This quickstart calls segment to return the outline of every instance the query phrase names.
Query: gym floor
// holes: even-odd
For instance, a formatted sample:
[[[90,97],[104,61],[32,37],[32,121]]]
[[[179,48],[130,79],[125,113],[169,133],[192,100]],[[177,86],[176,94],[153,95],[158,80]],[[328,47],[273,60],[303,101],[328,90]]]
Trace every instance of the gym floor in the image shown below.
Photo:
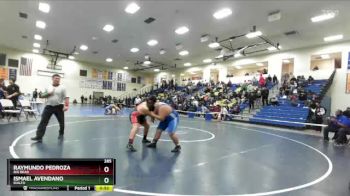
[[[131,127],[126,110],[121,116],[103,116],[103,108],[91,106],[72,106],[66,118],[65,139],[61,142],[57,140],[58,126],[56,119],[52,117],[42,144],[33,142],[29,138],[35,135],[35,130],[39,121],[27,121],[0,125],[0,154],[2,158],[0,165],[0,178],[2,182],[0,186],[1,195],[37,195],[41,196],[60,195],[159,195],[163,194],[180,195],[249,195],[253,196],[264,195],[325,196],[344,196],[349,195],[350,167],[350,147],[336,147],[331,143],[325,143],[320,136],[305,134],[299,131],[239,123],[207,122],[202,119],[189,119],[185,117],[181,118],[177,133],[181,141],[182,151],[177,154],[169,152],[174,147],[168,136],[164,133],[156,149],[150,149],[141,143],[142,129],[134,143],[138,151],[134,153],[128,152],[125,147]],[[6,182],[6,159],[11,157],[30,158],[116,158],[116,188],[112,193],[89,192],[10,192]],[[149,138],[154,135],[156,123],[151,128]],[[10,153],[9,146],[13,148]]]

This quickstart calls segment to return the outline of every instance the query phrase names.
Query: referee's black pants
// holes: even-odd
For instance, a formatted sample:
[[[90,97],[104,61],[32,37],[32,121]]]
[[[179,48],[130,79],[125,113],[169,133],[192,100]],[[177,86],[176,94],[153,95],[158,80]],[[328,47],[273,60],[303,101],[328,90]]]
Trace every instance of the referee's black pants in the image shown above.
[[[64,116],[63,105],[52,106],[48,105],[44,108],[42,115],[42,117],[37,129],[36,135],[38,138],[42,138],[44,135],[49,121],[53,113],[55,115],[59,123],[59,128],[60,126],[59,133],[61,135],[65,134],[64,133],[64,126],[65,128],[64,121]]]

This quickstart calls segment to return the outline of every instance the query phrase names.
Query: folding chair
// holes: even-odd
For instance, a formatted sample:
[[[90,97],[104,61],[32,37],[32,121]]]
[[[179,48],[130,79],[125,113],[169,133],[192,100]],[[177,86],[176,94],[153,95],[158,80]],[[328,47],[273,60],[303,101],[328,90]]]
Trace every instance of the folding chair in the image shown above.
[[[21,112],[22,110],[25,115],[27,120],[28,120],[29,115],[33,115],[36,120],[36,114],[37,110],[34,110],[31,105],[29,101],[27,100],[19,100],[21,107]]]
[[[12,101],[8,99],[0,99],[0,103],[2,107],[2,111],[5,115],[6,114],[8,122],[9,122],[13,114],[16,114],[17,119],[20,120],[20,116],[21,110],[18,110],[14,109],[14,106]]]

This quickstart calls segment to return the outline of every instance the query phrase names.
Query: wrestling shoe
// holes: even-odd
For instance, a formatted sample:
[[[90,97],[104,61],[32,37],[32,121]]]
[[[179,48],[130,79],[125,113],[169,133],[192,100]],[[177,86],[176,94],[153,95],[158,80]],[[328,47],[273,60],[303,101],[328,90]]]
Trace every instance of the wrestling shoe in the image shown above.
[[[156,143],[153,142],[149,144],[148,143],[147,147],[152,148],[156,148]]]
[[[42,138],[37,136],[33,137],[32,136],[31,140],[39,142],[42,142]]]
[[[143,143],[151,143],[151,141],[147,139],[143,139],[142,142]]]
[[[174,153],[180,152],[181,148],[181,147],[182,146],[178,145],[172,150],[170,151]]]
[[[132,144],[127,144],[126,148],[130,151],[132,152],[136,152],[137,151]]]

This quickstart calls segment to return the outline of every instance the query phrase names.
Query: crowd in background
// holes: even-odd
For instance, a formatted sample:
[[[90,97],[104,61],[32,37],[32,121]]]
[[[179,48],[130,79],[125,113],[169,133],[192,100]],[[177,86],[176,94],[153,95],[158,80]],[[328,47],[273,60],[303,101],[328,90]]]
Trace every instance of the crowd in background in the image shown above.
[[[240,114],[247,106],[249,113],[257,107],[269,105],[278,106],[281,100],[288,100],[291,106],[300,107],[307,107],[310,109],[309,116],[309,121],[318,124],[323,124],[326,110],[320,103],[322,97],[315,93],[308,91],[306,87],[315,80],[310,75],[307,79],[303,76],[296,77],[291,74],[285,74],[281,79],[282,83],[279,84],[279,92],[269,98],[270,90],[273,86],[279,83],[275,74],[272,78],[269,74],[266,79],[261,73],[259,77],[253,77],[252,80],[246,81],[240,84],[234,84],[230,81],[226,82],[200,82],[195,83],[188,79],[186,85],[180,87],[174,80],[167,81],[163,80],[160,84],[156,84],[156,88],[145,94],[121,99],[108,95],[96,98],[92,95],[81,95],[80,100],[81,104],[88,103],[102,104],[104,107],[110,104],[114,104],[121,108],[124,106],[128,107],[132,107],[144,100],[148,97],[153,95],[157,97],[159,101],[170,104],[173,108],[183,113],[189,112],[212,113],[214,119],[227,120],[232,120],[233,116],[227,114]],[[338,110],[335,116],[330,118],[325,133],[324,137],[328,142],[328,132],[336,132],[333,138],[339,146],[346,141],[346,134],[350,134],[350,108],[344,111]],[[8,86],[5,86],[4,81],[0,79],[0,99],[10,99],[13,103],[14,107],[17,107],[17,102],[21,94],[19,85],[15,84],[15,80],[10,80]],[[36,101],[36,99],[41,97],[42,92],[35,89],[32,94],[32,101]],[[315,129],[321,131],[321,127],[317,126]],[[72,101],[77,104],[77,99]]]

